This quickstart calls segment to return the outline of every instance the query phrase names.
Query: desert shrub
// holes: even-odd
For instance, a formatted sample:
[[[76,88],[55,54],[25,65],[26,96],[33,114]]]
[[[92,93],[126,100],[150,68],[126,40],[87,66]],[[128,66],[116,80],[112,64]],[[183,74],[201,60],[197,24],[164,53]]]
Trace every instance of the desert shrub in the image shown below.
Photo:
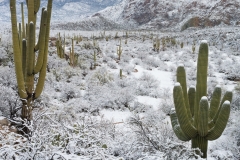
[[[142,61],[140,59],[136,58],[131,62],[136,65],[141,65],[142,63]]]
[[[119,76],[115,76],[113,80],[110,82],[106,83],[102,85],[92,85],[87,88],[86,93],[84,97],[90,101],[93,106],[96,106],[100,108],[108,108],[124,110],[124,109],[129,108],[130,104],[135,100],[135,96],[134,92],[135,92],[134,84],[131,80],[129,81],[125,81],[124,79],[120,80]]]
[[[134,70],[135,66],[130,64],[125,65],[123,66],[123,70],[126,74],[127,72],[127,75],[131,75]]]
[[[35,121],[32,126],[33,130],[32,135],[29,140],[20,137],[13,133],[8,135],[5,139],[1,137],[1,144],[11,144],[9,145],[5,145],[0,147],[0,158],[3,159],[67,159],[70,157],[78,159],[86,158],[91,159],[113,158],[108,152],[107,144],[107,140],[110,136],[109,132],[110,133],[114,133],[112,125],[109,121],[99,120],[86,113],[76,115],[72,118],[72,113],[68,113],[74,108],[67,108],[63,110],[57,110],[53,113],[45,111],[38,115],[34,116],[38,118],[33,120]],[[2,131],[0,136],[3,137]]]
[[[113,80],[113,75],[110,73],[109,72],[105,66],[101,67],[94,71],[92,74],[88,75],[87,79],[88,83],[92,85],[92,84],[97,85],[103,85],[107,83],[108,83]]]
[[[10,87],[15,90],[16,88],[17,90],[16,77],[14,73],[13,75],[14,71],[15,73],[14,68],[11,68],[7,66],[3,67],[4,66],[0,66],[0,74],[1,72],[0,79],[0,84],[4,85],[5,86]]]
[[[152,95],[156,95],[157,90],[159,90],[159,84],[160,82],[150,74],[145,72],[144,72],[140,78],[138,80],[139,84],[138,82],[136,93],[137,91],[137,95],[146,96],[150,96],[153,92],[154,94]]]
[[[110,61],[106,64],[112,69],[117,69],[117,65],[115,61]]]
[[[170,55],[166,53],[163,55],[162,55],[160,59],[163,61],[169,61],[170,59]]]
[[[237,81],[240,80],[240,72],[239,67],[240,69],[240,64],[239,62],[235,62],[233,63],[223,64],[226,66],[223,66],[227,68],[225,70],[226,78],[229,80]],[[231,64],[233,65],[228,65]]]
[[[151,111],[145,113],[144,116],[136,115],[130,117],[128,122],[131,128],[135,134],[135,143],[133,143],[134,147],[139,149],[137,150],[143,152],[141,153],[134,151],[139,154],[134,155],[137,157],[130,157],[133,159],[139,159],[144,157],[148,158],[147,157],[151,155],[155,157],[161,157],[164,159],[188,159],[198,157],[194,152],[193,150],[187,148],[184,144],[176,142],[176,138],[171,128],[171,123],[170,125],[168,121],[166,121],[166,116],[160,111],[155,111],[151,110]]]
[[[159,66],[160,62],[160,60],[158,58],[150,56],[145,57],[142,61],[144,62],[142,63],[145,63],[147,67],[152,67],[157,68]]]
[[[231,109],[234,110],[240,110],[240,87],[239,89],[240,83],[238,83],[238,84],[235,88],[234,93],[233,91],[233,96],[231,105]]]
[[[2,115],[9,118],[11,117],[11,118],[16,116],[17,113],[18,115],[19,108],[21,103],[18,97],[18,95],[16,91],[9,87],[4,86],[6,85],[0,84],[0,115]]]

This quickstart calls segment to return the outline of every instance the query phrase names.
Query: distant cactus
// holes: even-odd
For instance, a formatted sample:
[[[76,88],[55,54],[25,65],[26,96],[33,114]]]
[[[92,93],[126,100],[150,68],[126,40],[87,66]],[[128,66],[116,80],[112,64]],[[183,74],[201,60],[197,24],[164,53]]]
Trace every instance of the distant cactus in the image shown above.
[[[160,48],[160,42],[159,38],[156,38],[154,42],[153,40],[153,50],[159,52]]]
[[[110,34],[109,36],[105,36],[105,40],[108,41],[110,37]]]
[[[117,52],[118,58],[120,61],[122,53],[122,52],[121,39],[120,42],[119,46],[117,46]]]
[[[187,141],[191,140],[192,144],[192,148],[199,148],[203,154],[201,157],[206,159],[207,155],[208,140],[214,140],[220,137],[226,126],[229,117],[230,111],[230,103],[232,99],[232,92],[229,91],[225,93],[221,101],[221,89],[218,85],[214,91],[209,105],[207,97],[207,79],[208,57],[208,47],[207,42],[203,41],[200,46],[199,51],[197,66],[197,74],[196,91],[194,87],[190,87],[187,93],[186,75],[185,70],[183,66],[179,66],[177,69],[177,82],[173,90],[173,95],[174,99],[175,109],[171,114],[172,127],[176,135],[179,139],[183,141]]]
[[[61,58],[64,58],[65,57],[65,36],[64,39],[63,43],[64,43],[63,45],[62,43],[62,39],[60,35],[60,33],[58,33],[58,38],[56,42],[57,51],[57,55]]]
[[[171,45],[174,46],[176,45],[176,39],[175,38],[171,38]]]
[[[115,39],[119,38],[118,33],[117,31],[115,34],[115,38],[114,36]]]
[[[40,23],[40,31],[38,43],[35,46],[35,40],[36,16],[40,6],[40,0],[31,1],[27,1],[28,15],[28,21],[25,33],[25,25],[23,24],[21,28],[17,28],[16,0],[10,0],[11,21],[12,27],[12,36],[14,57],[15,69],[18,87],[18,93],[22,101],[22,109],[21,118],[29,121],[32,120],[32,105],[34,100],[39,97],[43,89],[47,66],[48,49],[48,45],[50,28],[50,24],[52,5],[52,0],[48,0],[47,10],[43,8],[42,11],[42,15]],[[38,79],[36,86],[34,84],[34,75],[39,74]],[[35,54],[38,50],[38,56],[36,60]],[[22,12],[22,16],[23,16],[23,4],[21,4]],[[24,24],[24,18],[22,17],[22,20]]]
[[[162,38],[162,50],[165,51],[166,47],[166,39],[164,38]]]
[[[97,61],[96,51],[94,51],[94,57],[93,55],[94,65],[94,69],[96,69],[97,64],[96,60]]]
[[[182,47],[183,49],[184,44],[182,41],[180,44],[181,49]]]
[[[70,62],[70,66],[75,67],[77,65],[78,59],[78,55],[75,54],[74,49],[74,40],[72,37],[72,46],[70,50],[69,58]]]
[[[123,76],[122,73],[122,69],[120,69],[120,73],[119,74],[121,80]]]

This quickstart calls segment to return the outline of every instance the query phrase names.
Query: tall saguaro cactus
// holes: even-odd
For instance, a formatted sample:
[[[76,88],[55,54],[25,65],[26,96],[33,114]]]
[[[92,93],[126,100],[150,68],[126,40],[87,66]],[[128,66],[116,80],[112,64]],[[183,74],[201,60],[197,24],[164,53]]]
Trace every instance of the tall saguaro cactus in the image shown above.
[[[191,140],[192,148],[199,148],[203,154],[201,158],[206,158],[207,154],[208,140],[215,140],[220,137],[226,126],[230,113],[230,103],[232,99],[232,92],[227,91],[221,100],[221,89],[218,85],[214,90],[210,103],[210,105],[207,98],[207,79],[208,57],[208,45],[206,41],[202,41],[200,46],[199,51],[197,66],[197,75],[196,90],[194,87],[190,87],[187,93],[186,75],[185,70],[183,66],[179,66],[177,69],[177,82],[173,89],[173,93],[175,109],[171,114],[171,121],[174,132],[179,139],[183,141],[187,141]]]
[[[28,11],[28,21],[25,33],[25,27],[23,27],[21,32],[19,24],[19,31],[17,27],[16,0],[10,0],[11,21],[12,27],[12,36],[14,57],[15,69],[18,87],[18,92],[20,97],[22,101],[22,119],[25,119],[29,121],[32,120],[32,105],[34,100],[39,97],[43,89],[46,73],[47,63],[48,49],[48,45],[50,30],[50,24],[52,5],[52,0],[48,0],[47,9],[43,8],[41,18],[40,25],[39,38],[37,44],[35,44],[36,34],[36,21],[37,15],[40,5],[40,0],[26,0],[27,7]],[[38,81],[34,85],[34,76],[38,74]],[[23,5],[21,5],[22,11],[22,16],[23,16]],[[24,23],[24,17],[22,18],[22,23]],[[21,25],[24,26],[25,24]],[[34,56],[39,55],[36,57]]]

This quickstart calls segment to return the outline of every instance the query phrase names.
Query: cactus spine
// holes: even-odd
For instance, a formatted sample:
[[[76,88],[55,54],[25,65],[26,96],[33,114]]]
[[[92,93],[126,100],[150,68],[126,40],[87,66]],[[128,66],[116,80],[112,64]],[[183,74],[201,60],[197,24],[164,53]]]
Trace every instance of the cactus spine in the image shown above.
[[[173,93],[175,109],[171,114],[171,120],[173,129],[176,135],[179,139],[183,141],[187,141],[191,140],[192,144],[192,148],[199,148],[203,154],[201,158],[206,158],[207,154],[208,140],[214,140],[220,137],[226,126],[230,113],[230,103],[232,99],[232,92],[227,91],[221,101],[221,88],[217,85],[214,91],[212,98],[210,102],[210,107],[207,97],[207,79],[208,57],[208,47],[207,42],[203,41],[200,46],[199,51],[197,66],[197,74],[196,91],[194,87],[190,87],[187,93],[186,76],[185,70],[183,66],[179,66],[177,69],[177,82],[173,89]]]
[[[14,57],[15,69],[18,87],[18,92],[23,104],[22,107],[22,113],[21,115],[22,119],[27,119],[28,121],[32,120],[32,103],[35,99],[39,97],[43,89],[46,74],[47,62],[48,48],[48,44],[50,28],[50,24],[52,4],[52,0],[48,0],[47,10],[45,9],[42,10],[39,39],[37,44],[35,47],[35,38],[36,18],[40,5],[40,0],[27,0],[28,17],[28,21],[26,29],[26,33],[24,33],[25,29],[24,25],[23,6],[21,3],[22,13],[22,28],[23,32],[21,31],[19,26],[19,32],[17,27],[16,6],[16,0],[10,0],[11,21],[12,27],[12,36]],[[34,84],[34,74],[39,74],[38,81],[35,88]],[[35,54],[38,50],[38,56],[35,62]],[[23,35],[18,37],[18,33]]]

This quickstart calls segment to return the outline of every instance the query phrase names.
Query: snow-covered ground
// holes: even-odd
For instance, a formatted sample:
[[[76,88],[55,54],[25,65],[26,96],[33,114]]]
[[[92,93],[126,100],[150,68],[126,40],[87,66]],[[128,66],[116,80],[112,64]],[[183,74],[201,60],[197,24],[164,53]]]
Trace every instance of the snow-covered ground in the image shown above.
[[[40,108],[34,110],[33,136],[29,142],[20,142],[13,144],[1,137],[0,141],[0,153],[0,157],[14,157],[18,159],[30,158],[45,159],[134,159],[144,160],[163,159],[186,159],[190,157],[194,159],[193,153],[190,149],[190,142],[182,142],[177,139],[172,130],[169,117],[170,109],[174,107],[173,103],[172,90],[175,82],[176,67],[182,63],[186,69],[188,86],[195,85],[197,56],[199,44],[203,38],[208,40],[209,45],[208,93],[210,98],[214,87],[220,84],[224,91],[230,89],[235,92],[234,103],[229,122],[222,136],[213,142],[209,142],[208,159],[236,159],[240,158],[239,151],[240,136],[239,127],[239,90],[234,90],[240,79],[239,63],[240,58],[233,43],[234,34],[229,35],[227,40],[213,38],[219,32],[205,29],[206,30],[165,33],[154,31],[95,31],[91,32],[83,31],[51,30],[51,37],[56,37],[59,32],[66,38],[66,48],[71,48],[71,38],[75,39],[74,50],[79,59],[76,67],[70,67],[67,60],[57,57],[54,41],[50,42],[48,69],[44,91],[36,104]],[[5,109],[16,101],[16,83],[12,58],[12,50],[8,49],[11,38],[10,32],[3,30],[1,34],[0,60],[4,59],[1,63],[0,70],[1,74],[0,79],[0,109],[5,117],[9,114]],[[160,40],[160,51],[153,51],[153,44],[157,38],[166,40],[164,50]],[[121,44],[123,50],[119,61],[117,53],[117,47]],[[91,63],[98,63],[96,69],[90,70]],[[172,44],[168,38],[176,39],[176,45]],[[221,31],[227,33],[230,29],[222,27]],[[194,54],[192,49],[193,43],[197,44]],[[94,51],[97,55],[96,62],[94,62]],[[123,72],[123,76],[118,75],[121,68]],[[81,37],[82,41],[76,43],[77,38]],[[180,47],[180,42],[184,43],[183,48]],[[207,38],[205,33],[211,33]],[[235,81],[230,80],[235,76]],[[3,95],[7,92],[8,97]],[[13,142],[17,140],[13,138]]]

